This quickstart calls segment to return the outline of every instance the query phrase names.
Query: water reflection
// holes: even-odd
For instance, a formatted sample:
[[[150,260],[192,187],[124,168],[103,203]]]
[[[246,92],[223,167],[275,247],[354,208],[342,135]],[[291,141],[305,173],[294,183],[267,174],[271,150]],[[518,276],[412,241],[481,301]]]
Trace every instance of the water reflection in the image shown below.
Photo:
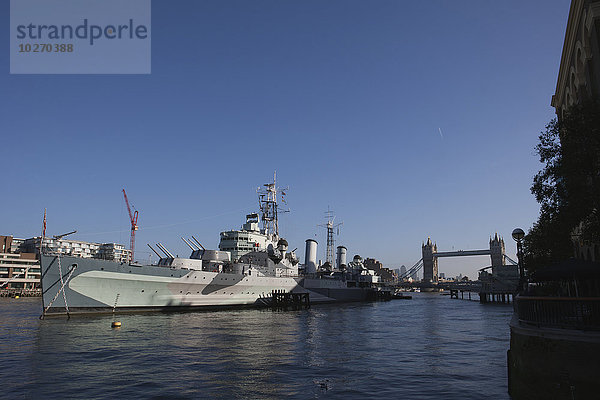
[[[436,293],[423,294],[422,320],[423,342],[422,340],[423,352],[427,355],[424,359],[427,370],[421,372],[425,373],[429,372],[435,374],[439,373],[439,363],[440,359],[443,355],[442,351],[443,341],[439,332],[444,329],[443,325],[445,316],[439,306],[440,304],[434,296],[439,295]]]
[[[40,356],[34,364],[34,374],[42,385],[57,379],[66,383],[64,389],[76,391],[88,390],[77,377],[82,375],[91,380],[101,379],[122,387],[121,391],[134,393],[142,385],[148,384],[159,390],[169,388],[184,393],[193,393],[201,389],[210,391],[223,397],[242,394],[274,397],[285,395],[275,379],[281,365],[293,363],[299,320],[291,314],[278,314],[267,311],[246,310],[216,313],[183,313],[121,316],[123,327],[116,330],[110,328],[111,317],[82,318],[67,320],[46,320],[40,325],[35,344],[35,353]],[[73,369],[73,364],[78,364],[77,373]]]
[[[184,398],[212,397],[221,398],[298,398],[317,397],[350,398],[379,397],[454,398],[507,398],[504,377],[510,307],[491,308],[472,302],[452,300],[437,295],[421,294],[408,301],[315,307],[309,310],[286,312],[273,312],[269,310],[249,310],[218,312],[121,315],[122,329],[111,329],[112,316],[39,319],[39,304],[22,302],[20,307],[0,307],[0,343],[0,366],[9,366],[18,378],[2,388],[8,397],[45,398],[79,397],[84,398],[148,398],[155,397]]]

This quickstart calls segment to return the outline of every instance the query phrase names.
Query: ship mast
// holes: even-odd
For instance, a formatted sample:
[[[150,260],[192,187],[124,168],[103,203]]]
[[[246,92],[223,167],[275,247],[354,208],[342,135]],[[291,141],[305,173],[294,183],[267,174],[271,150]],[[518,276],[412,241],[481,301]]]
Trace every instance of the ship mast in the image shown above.
[[[335,216],[333,211],[328,208],[328,211],[324,213],[327,220],[326,224],[318,225],[326,228],[327,232],[327,238],[326,259],[326,263],[333,267],[334,263],[334,229],[337,228],[339,233],[339,227],[344,224],[342,222],[335,224]]]
[[[259,196],[259,208],[262,214],[261,219],[263,232],[269,237],[279,237],[278,222],[278,211],[289,212],[286,210],[279,210],[277,200],[278,191],[282,193],[282,202],[285,195],[285,189],[281,189],[276,186],[276,170],[273,176],[273,182],[265,184],[257,189],[257,192]]]

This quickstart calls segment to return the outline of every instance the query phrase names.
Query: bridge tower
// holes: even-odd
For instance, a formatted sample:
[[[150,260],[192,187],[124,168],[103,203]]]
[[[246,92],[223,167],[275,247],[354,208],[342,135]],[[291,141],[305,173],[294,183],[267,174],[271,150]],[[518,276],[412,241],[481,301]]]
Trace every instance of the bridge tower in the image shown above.
[[[499,238],[497,232],[494,237],[495,238],[490,238],[489,244],[490,246],[490,253],[492,270],[492,274],[497,275],[497,269],[498,267],[506,265],[505,258],[505,245],[504,241],[502,237]]]
[[[434,257],[434,253],[437,253],[437,244],[432,244],[432,243],[429,237],[426,244],[422,244],[423,275],[423,282],[438,282],[438,261],[437,257]]]

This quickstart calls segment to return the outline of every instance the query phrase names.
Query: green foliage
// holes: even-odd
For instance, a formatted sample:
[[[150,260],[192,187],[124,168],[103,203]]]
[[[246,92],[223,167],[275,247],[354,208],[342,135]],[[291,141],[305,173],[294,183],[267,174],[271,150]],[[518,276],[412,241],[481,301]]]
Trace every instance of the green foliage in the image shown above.
[[[525,260],[531,268],[572,257],[572,235],[575,228],[581,226],[581,239],[593,242],[600,242],[600,217],[598,213],[600,209],[600,104],[595,101],[581,105],[574,106],[559,120],[552,120],[539,137],[540,142],[536,147],[536,152],[544,167],[534,178],[531,190],[541,207],[539,220],[529,232],[524,241]]]

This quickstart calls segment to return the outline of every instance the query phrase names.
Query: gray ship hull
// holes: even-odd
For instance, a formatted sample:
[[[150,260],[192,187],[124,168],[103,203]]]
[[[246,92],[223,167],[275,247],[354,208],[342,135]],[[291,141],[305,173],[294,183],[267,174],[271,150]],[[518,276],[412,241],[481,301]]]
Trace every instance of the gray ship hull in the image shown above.
[[[309,293],[311,303],[320,303],[362,301],[366,299],[368,290],[360,288],[347,288],[345,282],[335,280],[286,277],[252,276],[240,274],[173,268],[161,266],[132,265],[105,260],[53,255],[41,255],[42,277],[42,299],[45,315],[59,315],[67,313],[67,307],[70,314],[85,313],[102,313],[136,311],[217,309],[236,307],[262,307],[270,305],[272,291],[276,290],[286,292]]]
[[[252,307],[266,304],[273,289],[288,292],[304,291],[293,277],[282,277],[250,276],[245,275],[173,268],[158,266],[143,266],[124,264],[111,261],[64,256],[49,256],[43,255],[41,259],[42,271],[42,297],[45,314],[59,313],[63,314],[69,309],[70,313],[85,312],[110,312],[114,309],[120,311],[133,310],[187,309],[200,307],[221,308],[245,306]]]
[[[347,287],[347,281],[337,279],[317,278],[305,278],[300,281],[300,285],[311,292],[328,298],[336,302],[347,302],[364,301],[368,299],[368,295],[372,290],[371,288],[351,287]]]

